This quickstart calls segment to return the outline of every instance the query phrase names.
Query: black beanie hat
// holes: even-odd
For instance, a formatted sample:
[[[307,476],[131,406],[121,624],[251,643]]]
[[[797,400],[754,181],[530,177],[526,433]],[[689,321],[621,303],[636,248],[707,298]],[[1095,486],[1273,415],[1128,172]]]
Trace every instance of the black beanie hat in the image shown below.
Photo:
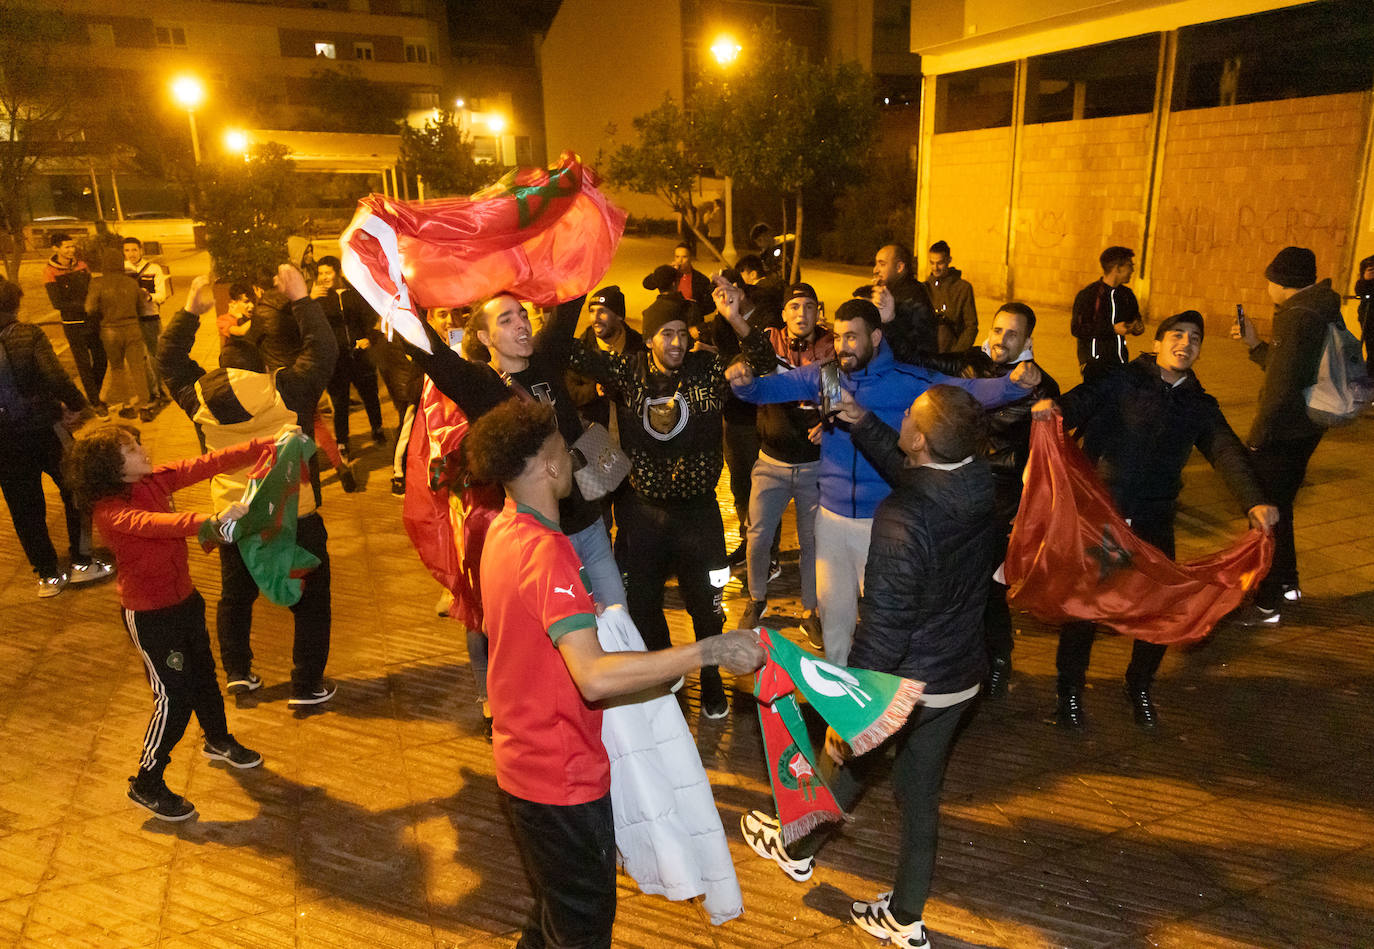
[[[1199,311],[1193,310],[1187,310],[1164,319],[1157,329],[1154,337],[1156,341],[1162,340],[1165,334],[1180,323],[1191,323],[1197,327],[1200,339],[1205,336],[1205,319]]]
[[[643,313],[642,334],[646,341],[656,335],[659,330],[668,323],[678,321],[689,324],[691,313],[691,304],[677,292],[670,292],[662,295],[652,303]]]
[[[674,290],[677,286],[681,276],[677,270],[669,264],[659,266],[642,280],[642,287],[647,290],[655,290],[662,293]]]
[[[1316,283],[1316,259],[1313,251],[1303,247],[1289,246],[1281,250],[1265,270],[1266,279],[1285,288],[1304,288]]]
[[[617,285],[609,285],[598,290],[588,298],[587,306],[602,306],[618,315],[623,319],[626,315],[626,301],[623,293]]]

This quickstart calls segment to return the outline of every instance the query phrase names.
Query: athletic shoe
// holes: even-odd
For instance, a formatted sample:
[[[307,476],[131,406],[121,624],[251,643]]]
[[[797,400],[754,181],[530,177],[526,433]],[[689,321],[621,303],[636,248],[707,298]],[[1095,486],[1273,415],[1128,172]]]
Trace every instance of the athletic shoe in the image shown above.
[[[758,626],[766,610],[767,605],[765,600],[751,600],[743,611],[736,629],[753,629]]]
[[[139,410],[138,415],[140,421],[144,423],[151,423],[154,419],[154,413],[152,409],[146,407]]]
[[[230,735],[222,744],[217,746],[208,740],[204,743],[202,751],[207,758],[224,761],[234,767],[240,769],[247,769],[256,767],[261,765],[263,761],[262,754],[245,747]]]
[[[138,411],[131,407],[126,407],[119,410],[118,417],[131,420],[137,417]]]
[[[824,650],[824,642],[822,629],[818,618],[813,610],[804,610],[799,625],[806,635],[809,643],[815,648]]]
[[[128,796],[133,802],[149,811],[158,819],[171,822],[184,821],[196,815],[195,806],[183,797],[170,791],[164,783],[160,782],[158,787],[150,791],[143,791],[138,788],[134,778],[130,778]]]
[[[728,562],[731,567],[739,567],[745,563],[747,555],[747,544],[742,541],[728,556]]]
[[[355,477],[349,464],[345,462],[344,466],[338,470],[339,481],[342,488],[345,493],[355,493],[358,489]]]
[[[1284,599],[1290,602],[1299,602],[1302,598],[1302,592],[1296,584],[1290,584],[1282,586],[1282,595]]]
[[[312,690],[294,694],[288,701],[288,707],[300,707],[321,704],[332,698],[336,691],[336,685],[332,680],[326,679]]]
[[[454,602],[453,596],[449,591],[445,590],[440,593],[439,598],[435,605],[435,612],[438,617],[448,617],[453,606]]]
[[[858,926],[884,943],[904,949],[927,949],[929,942],[922,919],[906,925],[898,924],[889,910],[889,902],[892,895],[890,891],[879,895],[874,901],[854,901],[851,907],[851,918]]]
[[[1251,627],[1276,626],[1281,622],[1281,613],[1277,608],[1271,609],[1266,609],[1253,602],[1250,606],[1234,615],[1234,622],[1243,627]]]
[[[383,429],[374,429],[372,432],[372,439],[374,444],[382,446],[387,445],[387,438]]]
[[[109,412],[108,406],[102,402],[92,403],[92,407],[98,417],[103,418],[108,418]]]
[[[781,568],[779,560],[775,559],[770,559],[769,577],[769,581],[778,579],[781,575]]]
[[[244,694],[259,689],[262,685],[262,680],[258,675],[251,672],[240,674],[231,674],[227,676],[226,691],[232,695]]]
[[[782,842],[780,825],[777,820],[765,812],[756,809],[746,812],[740,819],[741,833],[748,846],[761,857],[775,861],[785,874],[795,881],[804,882],[812,876],[815,866],[814,856],[799,860],[788,857]]]
[[[402,498],[405,494],[405,478],[394,476],[391,479],[391,494]]]
[[[729,703],[718,670],[713,667],[702,669],[700,674],[701,700],[702,711],[706,718],[716,720],[726,717],[729,713]]]
[[[92,557],[91,562],[84,564],[72,564],[69,581],[71,584],[78,585],[103,579],[114,573],[114,565],[97,557]]]
[[[37,594],[39,598],[47,598],[55,596],[65,588],[69,581],[69,575],[64,571],[49,577],[40,577],[38,581],[38,590]]]

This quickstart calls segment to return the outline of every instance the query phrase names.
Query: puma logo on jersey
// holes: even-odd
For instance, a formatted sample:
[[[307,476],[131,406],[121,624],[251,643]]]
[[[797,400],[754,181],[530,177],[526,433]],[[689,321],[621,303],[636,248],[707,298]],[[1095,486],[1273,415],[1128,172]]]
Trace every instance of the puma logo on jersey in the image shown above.
[[[564,593],[571,597],[575,597],[572,584],[571,584],[566,588],[556,586],[553,588],[555,593]]]

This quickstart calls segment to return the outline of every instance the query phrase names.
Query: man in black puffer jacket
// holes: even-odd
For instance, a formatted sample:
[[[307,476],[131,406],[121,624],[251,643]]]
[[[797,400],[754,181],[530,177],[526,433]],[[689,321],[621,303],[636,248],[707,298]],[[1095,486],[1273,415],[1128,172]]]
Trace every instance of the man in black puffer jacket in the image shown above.
[[[852,904],[851,918],[867,932],[903,947],[927,946],[922,917],[935,866],[940,794],[946,764],[959,724],[975,699],[987,667],[981,621],[999,540],[993,477],[979,453],[986,423],[982,408],[964,389],[937,384],[918,397],[905,415],[899,434],[845,396],[841,417],[850,423],[854,443],[894,488],[876,509],[868,555],[859,621],[848,664],[923,681],[926,691],[904,727],[888,742],[896,749],[891,778],[902,814],[897,875],[892,894]],[[776,821],[753,810],[740,821],[747,841],[757,853],[773,859],[794,879],[807,879],[825,833],[816,833],[783,850]],[[829,785],[840,808],[851,809],[880,760],[880,752],[849,760],[832,774]],[[826,748],[837,761],[848,752],[831,732]]]

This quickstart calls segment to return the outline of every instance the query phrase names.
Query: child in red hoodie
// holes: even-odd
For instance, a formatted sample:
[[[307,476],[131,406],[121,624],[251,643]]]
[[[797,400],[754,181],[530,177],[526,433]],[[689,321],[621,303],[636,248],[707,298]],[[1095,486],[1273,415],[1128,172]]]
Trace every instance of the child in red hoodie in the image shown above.
[[[243,746],[229,733],[205,619],[205,602],[190,580],[186,537],[196,537],[205,545],[232,540],[234,523],[248,510],[238,502],[217,516],[175,511],[173,492],[223,472],[245,467],[273,446],[273,439],[264,438],[190,459],[153,467],[134,427],[107,424],[78,435],[67,459],[68,476],[79,505],[92,511],[93,523],[110,545],[119,568],[118,587],[124,622],[143,662],[156,704],[146,733],[138,773],[130,779],[129,798],[162,820],[182,821],[195,815],[194,805],[167,787],[163,777],[172,749],[182,737],[193,711],[205,735],[203,754],[240,769],[261,765],[262,755]]]

